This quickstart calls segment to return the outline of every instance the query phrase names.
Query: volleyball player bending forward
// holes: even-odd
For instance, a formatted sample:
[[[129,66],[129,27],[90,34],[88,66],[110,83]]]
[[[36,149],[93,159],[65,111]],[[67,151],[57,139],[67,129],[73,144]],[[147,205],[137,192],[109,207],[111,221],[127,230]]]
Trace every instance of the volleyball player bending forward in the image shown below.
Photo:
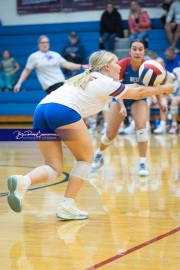
[[[91,166],[93,158],[93,149],[90,136],[87,128],[82,118],[92,115],[101,111],[105,103],[109,98],[113,97],[118,100],[122,97],[124,99],[141,99],[153,95],[172,94],[174,87],[171,83],[161,86],[149,87],[134,85],[125,85],[118,81],[121,68],[118,64],[118,59],[113,53],[105,51],[98,51],[93,53],[90,57],[89,63],[90,69],[67,80],[65,84],[44,98],[38,105],[34,114],[33,128],[38,129],[50,129],[60,136],[60,141],[45,141],[38,142],[38,146],[43,156],[45,165],[40,166],[34,169],[26,175],[13,175],[8,178],[8,185],[9,193],[7,197],[9,205],[13,211],[18,212],[22,211],[24,196],[28,188],[32,185],[38,184],[42,182],[51,182],[55,181],[57,177],[61,175],[63,171],[63,161],[61,140],[65,143],[75,158],[76,162],[70,173],[66,191],[62,199],[57,207],[56,217],[62,220],[83,219],[88,218],[88,213],[79,209],[75,204],[75,200],[85,180],[87,180],[91,170]]]

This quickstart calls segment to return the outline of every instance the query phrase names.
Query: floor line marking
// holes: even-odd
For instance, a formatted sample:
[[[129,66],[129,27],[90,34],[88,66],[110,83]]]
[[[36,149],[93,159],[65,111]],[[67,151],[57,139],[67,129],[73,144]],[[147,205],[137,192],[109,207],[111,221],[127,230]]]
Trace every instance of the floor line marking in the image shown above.
[[[180,227],[177,228],[172,230],[159,236],[145,242],[134,247],[127,250],[126,251],[116,255],[95,265],[85,269],[86,270],[93,270],[101,267],[122,257],[123,257],[137,250],[149,245],[162,239],[179,231],[180,231]]]

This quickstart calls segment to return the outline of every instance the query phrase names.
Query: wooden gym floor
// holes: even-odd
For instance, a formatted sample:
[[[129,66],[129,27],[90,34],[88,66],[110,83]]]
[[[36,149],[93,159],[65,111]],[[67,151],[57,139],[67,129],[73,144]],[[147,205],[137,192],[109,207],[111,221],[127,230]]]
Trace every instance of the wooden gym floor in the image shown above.
[[[148,151],[148,165],[150,173],[150,177],[138,177],[138,151],[135,135],[119,135],[114,142],[105,153],[105,165],[98,171],[90,175],[90,183],[85,183],[77,199],[80,208],[88,211],[90,215],[89,220],[71,221],[60,221],[56,218],[55,214],[59,198],[64,192],[67,182],[67,178],[74,161],[66,147],[63,148],[64,154],[64,173],[52,186],[43,185],[35,187],[26,195],[23,212],[16,214],[7,205],[7,190],[6,181],[8,176],[12,174],[24,174],[33,168],[42,164],[42,159],[35,142],[0,142],[0,270],[90,270],[94,269],[111,270],[141,270],[178,270],[180,263],[180,144],[180,135],[162,135],[156,136],[151,133]],[[100,135],[93,135],[92,139],[94,151],[100,143]]]

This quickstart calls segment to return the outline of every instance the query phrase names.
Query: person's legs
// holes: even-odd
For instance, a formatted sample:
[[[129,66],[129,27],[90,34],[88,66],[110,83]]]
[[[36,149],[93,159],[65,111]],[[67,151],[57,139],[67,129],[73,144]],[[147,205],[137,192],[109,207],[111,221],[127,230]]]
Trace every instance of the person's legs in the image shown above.
[[[77,122],[70,125],[64,126],[57,130],[58,135],[60,132],[60,138],[62,131],[65,135],[67,133],[69,140],[63,140],[66,145],[74,156],[76,161],[74,166],[69,176],[68,183],[63,200],[60,203],[57,212],[57,217],[61,219],[68,219],[66,220],[75,219],[83,219],[88,218],[88,213],[80,210],[74,203],[74,200],[78,194],[84,182],[88,177],[92,168],[91,165],[93,158],[93,149],[90,136],[88,132],[87,127],[82,119]]]
[[[74,200],[76,197],[83,183],[87,178],[91,170],[91,165],[93,157],[93,150],[90,137],[86,126],[83,120],[81,120],[72,124],[66,125],[57,129],[56,131],[59,136],[64,138],[64,142],[70,150],[75,158],[76,162],[70,174],[67,189],[66,188],[65,196],[58,208],[57,217],[64,219],[83,219],[88,217],[88,213],[80,211],[74,204]],[[62,174],[62,151],[60,142],[38,142],[38,145],[45,162],[46,166],[41,166],[33,170],[25,176],[13,176],[9,177],[8,182],[8,187],[10,192],[8,196],[8,201],[10,206],[13,210],[17,212],[21,212],[22,206],[23,197],[26,191],[29,186],[43,182],[52,181],[56,179],[58,175]]]
[[[145,40],[147,36],[148,31],[142,31],[144,32],[139,32],[137,35],[137,39],[142,41],[146,41]]]
[[[176,25],[176,23],[169,22],[165,24],[164,28],[166,32],[167,37],[169,40],[171,44],[172,45],[173,45],[174,39],[174,37],[173,32],[172,32]]]
[[[97,133],[97,124],[98,114],[94,114],[96,115],[92,115],[91,117],[88,117],[87,122],[88,126],[89,124],[89,129],[88,130],[90,134],[94,134]],[[85,121],[86,123],[86,118]]]
[[[179,23],[176,27],[176,29],[174,35],[174,39],[172,43],[172,45],[175,49],[178,42],[180,39],[180,25]]]
[[[146,124],[147,131],[150,133],[151,131],[151,127],[150,122],[151,118],[150,120],[151,116],[151,109],[152,105],[156,104],[157,102],[157,100],[155,96],[151,96],[153,97],[148,97],[147,99],[148,113],[148,120]]]
[[[58,129],[57,133],[61,132],[64,130],[68,133],[68,137],[70,133],[70,139],[72,136],[72,140],[64,140],[64,142],[71,152],[75,158],[76,162],[82,162],[82,172],[80,171],[79,170],[79,174],[83,173],[83,166],[85,166],[90,167],[90,170],[87,169],[87,170],[84,177],[82,178],[87,178],[88,176],[88,171],[90,172],[91,169],[91,165],[93,158],[93,150],[91,140],[91,138],[89,134],[86,126],[83,120],[81,118],[81,120],[70,125],[64,126]],[[68,184],[66,191],[65,196],[68,197],[75,199],[85,179],[78,177],[78,171],[77,174],[75,173],[70,174]],[[83,162],[87,164],[83,164],[83,163]],[[87,172],[87,177],[86,175]]]
[[[178,130],[178,107],[180,104],[180,96],[175,96],[177,97],[173,97],[172,102],[171,100],[170,111],[172,115],[172,122],[171,127],[169,131],[170,134],[176,133]]]
[[[167,112],[164,112],[160,110],[160,122],[159,126],[155,129],[154,128],[154,133],[157,134],[161,134],[161,133],[165,134],[166,132],[166,124],[167,116]],[[165,97],[162,97],[162,101],[163,105],[168,106],[168,104],[169,96]]]
[[[109,35],[109,46],[108,51],[113,52],[114,52],[115,42],[115,38],[116,34],[114,33],[113,33]]]
[[[13,88],[11,77],[11,74],[4,74],[4,88],[10,90],[14,89]]]
[[[0,73],[0,89],[3,90],[4,86],[4,75],[1,71]]]
[[[109,115],[109,111],[110,105],[109,101],[107,102],[106,103],[102,111],[103,117],[103,126],[101,130],[101,134],[104,134],[106,132],[108,120]]]
[[[83,182],[88,176],[91,170],[91,164],[93,157],[93,150],[90,137],[86,126],[80,115],[72,109],[60,104],[53,104],[49,104],[39,105],[36,109],[34,116],[33,127],[35,129],[39,129],[43,130],[50,129],[50,132],[56,131],[60,138],[67,146],[75,157],[76,162],[70,175],[68,187],[65,196],[67,197],[65,201],[68,202],[68,206],[73,203],[75,198],[81,187]],[[8,198],[9,205],[15,212],[22,212],[22,203],[25,192],[30,185],[54,180],[61,174],[63,169],[62,166],[63,162],[62,155],[61,143],[56,141],[51,142],[38,142],[39,148],[44,158],[45,165],[37,168],[33,170],[25,176],[20,176],[16,175],[9,177],[8,182],[9,193]],[[87,218],[88,214],[84,212],[83,213],[77,208],[72,210],[75,212],[73,217],[69,215],[67,219],[73,218],[74,219],[80,219]],[[52,112],[55,107],[58,118]],[[63,215],[65,219],[64,213]]]
[[[103,165],[103,151],[112,143],[113,139],[117,136],[119,128],[125,117],[124,116],[120,114],[120,106],[118,102],[111,102],[109,112],[107,126],[106,132],[104,134],[101,138],[101,143],[99,148],[95,151],[94,158],[92,165],[93,170],[94,169],[98,169],[101,166]]]
[[[137,34],[131,34],[130,33],[129,38],[130,43],[131,43],[135,40],[137,39]]]
[[[21,212],[22,210],[23,198],[28,188],[32,185],[38,184],[44,182],[53,181],[62,173],[63,169],[62,167],[63,165],[62,155],[61,144],[60,142],[54,142],[38,142],[38,145],[41,152],[44,158],[44,161],[45,165],[37,167],[27,174],[23,176],[24,175],[11,175],[8,179],[8,185],[9,193],[7,198],[8,200],[9,205],[13,211],[17,212]]]
[[[108,52],[109,48],[109,39],[110,37],[109,36],[111,35],[105,32],[102,37],[102,41],[104,50],[107,50]]]
[[[147,102],[143,100],[141,100],[134,102],[131,106],[131,113],[133,118],[135,122],[136,131],[138,143],[140,160],[139,161],[139,175],[141,176],[145,176],[149,174],[145,164],[146,162],[146,158],[148,142],[148,135],[146,127],[146,123],[148,119],[148,109]]]

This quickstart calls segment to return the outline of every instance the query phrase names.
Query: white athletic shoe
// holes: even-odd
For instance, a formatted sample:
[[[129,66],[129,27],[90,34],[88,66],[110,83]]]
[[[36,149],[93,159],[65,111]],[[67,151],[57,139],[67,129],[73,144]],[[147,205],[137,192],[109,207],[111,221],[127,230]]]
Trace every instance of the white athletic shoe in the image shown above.
[[[171,134],[175,134],[178,130],[178,129],[177,125],[172,125],[168,133]]]
[[[145,164],[141,163],[139,165],[139,176],[148,176],[149,174],[148,170]]]
[[[27,189],[24,184],[24,176],[22,175],[13,175],[9,177],[7,183],[9,191],[9,193],[7,197],[8,203],[10,207],[13,211],[18,212],[18,213],[22,211],[22,205],[24,196],[27,190]]]
[[[118,134],[123,134],[124,132],[124,122],[122,122],[118,131]]]
[[[56,215],[57,217],[58,218],[62,220],[75,220],[86,219],[90,216],[89,215],[87,212],[83,211],[80,210],[75,203],[76,202],[73,202],[67,206],[65,204],[63,200],[59,203]]]
[[[96,170],[103,166],[104,162],[103,155],[98,153],[96,154],[95,152],[94,158],[92,164],[92,169],[95,170]]]
[[[166,132],[166,126],[162,126],[161,123],[156,129],[155,128],[153,132],[156,134],[165,134]]]
[[[135,128],[135,124],[133,120],[132,120],[130,124],[127,128],[124,129],[124,133],[127,134],[135,134],[136,132]]]
[[[97,134],[97,130],[96,123],[92,125],[91,125],[89,129],[88,130],[90,134]]]

